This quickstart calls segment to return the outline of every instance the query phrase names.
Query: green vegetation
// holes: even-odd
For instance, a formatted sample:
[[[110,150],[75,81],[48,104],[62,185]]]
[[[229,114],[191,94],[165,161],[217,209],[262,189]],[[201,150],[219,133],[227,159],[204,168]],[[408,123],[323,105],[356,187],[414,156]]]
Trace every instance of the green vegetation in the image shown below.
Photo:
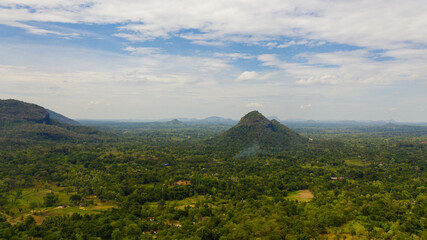
[[[365,161],[361,159],[346,159],[345,162],[347,165],[352,166],[356,166],[363,167],[368,165],[370,164]]]
[[[15,100],[10,99],[8,100],[0,100],[0,121],[14,121],[12,122],[26,121],[40,123],[45,123],[49,124],[50,122],[49,113],[43,108],[34,104],[27,103]]]
[[[305,190],[301,190],[288,193],[288,197],[286,198],[299,201],[304,201],[306,202],[311,201],[311,200],[314,196],[312,192],[310,190],[306,189]]]
[[[78,126],[78,123],[59,114],[49,110],[49,111],[37,105],[14,100],[0,100],[0,144],[3,142],[9,143],[13,142],[14,145],[34,144],[38,144],[41,142],[71,142],[69,141],[75,142],[96,141],[101,142],[112,137],[111,135],[101,133],[97,130],[91,127],[83,126]],[[54,116],[50,118],[50,112]]]
[[[51,139],[38,140],[22,137],[9,142],[5,137],[0,143],[0,239],[233,239],[427,239],[427,233],[427,134],[409,134],[372,127],[370,131],[353,128],[311,127],[297,129],[301,136],[253,112],[249,117],[242,120],[235,129],[219,135],[226,130],[224,125],[189,125],[174,121],[161,128],[159,124],[104,125],[95,130],[94,137],[84,133],[80,138],[55,140]],[[0,129],[1,133],[19,131],[8,121]],[[246,149],[252,147],[255,154],[240,154]],[[75,131],[67,124],[58,128]],[[294,140],[311,137],[314,141]],[[279,137],[283,131],[287,133],[286,137]],[[268,148],[269,143],[275,143],[275,147]]]
[[[68,118],[60,114],[48,109],[45,110],[49,113],[49,115],[50,119],[57,122],[65,124],[74,125],[78,125],[80,124],[76,121]]]
[[[304,145],[308,142],[308,138],[300,135],[275,120],[270,121],[257,111],[253,111],[242,117],[238,124],[219,136],[210,140],[208,145],[211,146],[214,152],[225,152],[233,154],[233,155],[239,153],[237,157],[248,157],[263,152],[276,152],[290,149],[295,147],[300,144]]]

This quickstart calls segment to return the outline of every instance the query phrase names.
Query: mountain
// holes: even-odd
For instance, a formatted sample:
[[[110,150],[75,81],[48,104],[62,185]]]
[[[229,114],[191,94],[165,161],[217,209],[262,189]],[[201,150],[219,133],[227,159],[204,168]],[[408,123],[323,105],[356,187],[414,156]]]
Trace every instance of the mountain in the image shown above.
[[[182,124],[182,122],[176,119],[174,119],[165,123],[168,123],[166,124],[173,125],[177,125]]]
[[[231,119],[224,118],[215,116],[210,116],[212,117],[205,118],[197,121],[200,123],[209,124],[216,124],[233,125],[237,122]]]
[[[236,125],[218,137],[211,141],[211,143],[221,148],[226,148],[234,152],[238,152],[240,156],[244,156],[251,155],[257,152],[264,151],[274,151],[287,149],[296,145],[308,142],[308,138],[305,137],[298,134],[284,125],[275,120],[269,120],[257,111],[252,111],[241,118],[237,125]]]
[[[76,122],[62,115],[46,109],[35,104],[23,102],[17,100],[10,99],[6,100],[0,100],[0,142],[6,143],[35,141],[44,140],[52,140],[56,141],[61,140],[69,140],[76,141],[81,140],[85,141],[90,140],[95,140],[99,138],[97,129],[89,127],[71,125],[76,123]]]
[[[66,117],[60,114],[48,109],[45,110],[49,113],[49,115],[50,119],[61,123],[72,125],[80,125],[79,122],[76,121]]]
[[[64,116],[51,110],[42,107],[35,104],[23,102],[18,100],[10,99],[5,100],[0,100],[0,120],[5,121],[25,121],[30,122],[50,124],[54,121],[61,123],[73,125],[79,125],[78,122]]]
[[[0,100],[0,121],[9,121],[16,122],[23,121],[39,123],[43,123],[50,124],[50,119],[49,114],[47,110],[37,105],[16,100],[10,99],[6,100]]]
[[[277,120],[275,121],[281,122],[281,120],[276,116],[268,116],[267,118],[273,120]]]

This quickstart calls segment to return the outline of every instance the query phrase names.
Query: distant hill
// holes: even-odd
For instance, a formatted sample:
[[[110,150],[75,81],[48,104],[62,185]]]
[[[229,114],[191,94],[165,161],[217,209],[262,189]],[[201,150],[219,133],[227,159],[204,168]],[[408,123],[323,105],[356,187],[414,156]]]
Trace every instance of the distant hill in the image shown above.
[[[61,140],[70,140],[74,141],[83,140],[94,140],[98,138],[97,134],[100,133],[95,129],[90,127],[80,126],[76,126],[78,123],[62,115],[46,109],[38,105],[11,99],[6,100],[0,100],[0,142],[10,142],[17,141],[21,142],[39,140],[52,140],[56,141]]]
[[[236,121],[231,119],[230,119],[214,116],[203,119],[197,121],[200,123],[211,124],[217,124],[232,125],[236,124]]]
[[[211,144],[224,148],[227,148],[232,151],[236,151],[240,153],[240,155],[251,155],[260,151],[270,151],[281,150],[303,143],[308,142],[308,138],[302,136],[275,120],[269,120],[257,111],[252,111],[240,119],[239,123],[218,137],[210,141]]]
[[[267,118],[271,120],[275,120],[279,122],[281,122],[281,120],[276,116],[268,116]]]
[[[80,125],[79,122],[76,121],[66,117],[60,114],[48,109],[46,109],[49,114],[50,119],[61,123],[72,125]]]
[[[184,123],[176,119],[173,119],[173,120],[166,122],[165,121],[165,125],[169,125],[173,126],[178,125],[183,125]]]
[[[175,119],[186,124],[195,125],[227,125],[231,126],[236,124],[238,122],[237,121],[227,118],[220,117],[216,116],[212,116],[203,119],[189,118],[179,118]],[[162,122],[166,122],[172,120],[170,119],[165,119],[161,120],[158,121]]]

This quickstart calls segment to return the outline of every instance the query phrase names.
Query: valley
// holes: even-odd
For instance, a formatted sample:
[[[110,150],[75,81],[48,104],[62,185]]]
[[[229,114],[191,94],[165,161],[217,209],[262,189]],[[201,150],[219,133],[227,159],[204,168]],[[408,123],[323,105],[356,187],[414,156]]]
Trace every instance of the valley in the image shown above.
[[[276,120],[269,120],[257,111],[250,112],[237,123],[187,123],[179,120],[154,123],[119,123],[80,125],[51,120],[49,114],[42,116],[43,122],[32,121],[29,117],[0,107],[2,118],[0,128],[0,238],[7,239],[255,239],[427,239],[427,233],[427,160],[427,127],[399,125],[363,126],[295,126],[291,129]]]

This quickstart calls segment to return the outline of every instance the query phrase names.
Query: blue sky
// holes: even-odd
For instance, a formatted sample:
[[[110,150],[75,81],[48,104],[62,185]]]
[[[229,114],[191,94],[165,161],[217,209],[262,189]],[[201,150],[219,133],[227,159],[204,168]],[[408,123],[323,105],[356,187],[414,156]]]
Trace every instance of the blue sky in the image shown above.
[[[237,119],[254,108],[267,115],[273,115],[283,119],[344,120],[391,120],[417,122],[427,122],[427,83],[427,8],[422,1],[408,0],[403,5],[401,1],[336,1],[332,0],[282,1],[277,0],[251,1],[173,1],[169,0],[119,1],[114,0],[94,1],[59,1],[55,0],[19,1],[1,0],[0,8],[0,99],[13,98],[36,103],[73,118],[116,119],[155,119],[181,117],[201,118],[215,115]]]

